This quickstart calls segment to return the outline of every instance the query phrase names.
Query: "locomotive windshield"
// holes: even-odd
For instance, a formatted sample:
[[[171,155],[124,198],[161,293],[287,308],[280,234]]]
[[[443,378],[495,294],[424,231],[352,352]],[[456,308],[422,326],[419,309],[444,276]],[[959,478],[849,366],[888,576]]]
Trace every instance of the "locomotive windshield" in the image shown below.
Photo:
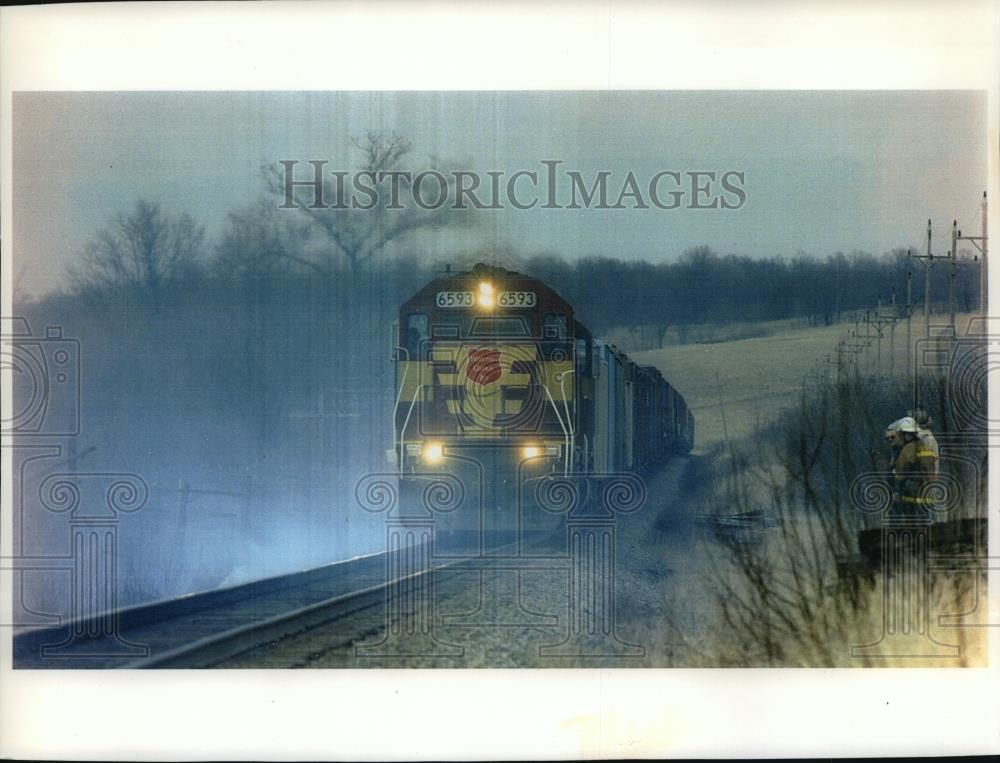
[[[530,329],[524,318],[517,317],[488,316],[490,317],[477,317],[473,319],[469,335],[473,337],[488,337],[530,336]]]

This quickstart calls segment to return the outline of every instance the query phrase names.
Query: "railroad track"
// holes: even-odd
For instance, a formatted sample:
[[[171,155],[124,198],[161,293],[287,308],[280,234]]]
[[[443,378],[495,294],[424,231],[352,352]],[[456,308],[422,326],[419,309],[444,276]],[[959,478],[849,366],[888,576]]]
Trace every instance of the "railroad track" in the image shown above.
[[[197,593],[155,603],[124,608],[116,612],[117,624],[109,628],[111,614],[15,634],[13,650],[15,668],[107,668],[206,667],[240,650],[246,644],[258,645],[281,635],[289,623],[300,623],[299,627],[312,627],[321,618],[335,619],[359,608],[373,606],[382,601],[386,585],[386,552],[379,552],[298,572],[210,591]]]
[[[342,624],[329,629],[330,645],[354,643],[366,635],[364,627],[348,622],[351,616],[383,606],[390,586],[404,584],[423,585],[426,571],[387,580],[387,552],[381,552],[304,571],[117,611],[117,625],[109,627],[111,614],[18,633],[14,638],[14,665],[18,668],[196,668],[216,666],[242,654],[324,626]],[[430,569],[438,575],[449,568],[458,575],[472,559],[488,563],[489,557],[455,557],[436,560]]]

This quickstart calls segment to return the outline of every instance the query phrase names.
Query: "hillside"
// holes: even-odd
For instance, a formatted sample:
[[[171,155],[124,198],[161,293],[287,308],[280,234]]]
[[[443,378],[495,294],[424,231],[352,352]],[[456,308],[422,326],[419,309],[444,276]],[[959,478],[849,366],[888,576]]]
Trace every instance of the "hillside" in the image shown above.
[[[793,404],[805,378],[821,363],[824,370],[827,354],[831,357],[830,374],[835,373],[835,347],[854,324],[841,324],[827,327],[790,329],[766,336],[705,344],[678,345],[656,350],[630,353],[639,363],[655,365],[684,396],[696,419],[695,453],[703,453],[724,439],[724,430],[733,439],[751,435],[758,422],[765,423],[781,410]],[[897,325],[895,341],[896,371],[900,374],[905,364],[905,322]],[[882,368],[885,375],[889,367],[889,333],[886,329],[882,345]],[[923,321],[915,315],[912,328],[914,341],[923,336]],[[971,314],[960,314],[956,321],[960,335],[968,324]],[[947,319],[943,316],[931,316],[935,324]],[[873,343],[871,363],[875,356]]]

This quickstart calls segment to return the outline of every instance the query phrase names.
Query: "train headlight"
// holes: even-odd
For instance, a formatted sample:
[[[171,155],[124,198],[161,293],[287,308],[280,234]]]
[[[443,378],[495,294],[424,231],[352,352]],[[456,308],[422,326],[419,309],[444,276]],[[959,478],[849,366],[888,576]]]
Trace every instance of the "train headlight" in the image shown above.
[[[533,459],[539,457],[541,454],[541,449],[536,446],[525,446],[522,450],[522,455],[524,459]]]
[[[438,442],[433,442],[422,445],[421,454],[425,463],[430,464],[435,464],[440,462],[443,458],[443,445]]]
[[[494,304],[495,295],[493,285],[487,282],[481,282],[479,285],[478,304],[483,307],[487,308],[491,308]]]

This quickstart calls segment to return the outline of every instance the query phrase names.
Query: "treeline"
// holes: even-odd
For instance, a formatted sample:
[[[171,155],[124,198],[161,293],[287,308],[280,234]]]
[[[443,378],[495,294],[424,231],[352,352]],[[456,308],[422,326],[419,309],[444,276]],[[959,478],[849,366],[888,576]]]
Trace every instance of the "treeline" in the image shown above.
[[[614,328],[653,327],[665,332],[667,328],[805,318],[812,325],[832,325],[862,310],[875,310],[880,298],[884,310],[903,309],[908,291],[918,313],[924,306],[924,272],[901,248],[878,256],[863,252],[831,254],[825,257],[759,258],[733,254],[719,255],[706,246],[687,249],[672,261],[659,263],[603,257],[572,259],[552,254],[518,255],[506,249],[499,253],[483,250],[445,260],[418,249],[409,253],[395,253],[356,267],[333,258],[323,266],[289,251],[295,241],[283,241],[278,228],[264,229],[260,221],[234,214],[233,227],[211,253],[192,259],[168,277],[156,275],[148,281],[107,278],[107,270],[83,276],[77,271],[67,288],[42,300],[50,305],[129,306],[156,310],[159,315],[198,304],[231,316],[235,310],[246,317],[274,302],[290,301],[291,309],[317,310],[317,299],[334,300],[323,310],[340,307],[346,320],[374,309],[382,317],[391,315],[395,306],[428,280],[441,274],[448,265],[454,273],[479,261],[492,262],[539,278],[557,289],[574,306],[581,320],[598,336]],[[979,267],[963,265],[955,270],[955,309],[964,313],[978,308]],[[931,311],[946,310],[950,269],[944,260],[931,269]]]
[[[611,258],[588,258],[572,262],[548,255],[526,258],[523,269],[555,285],[576,307],[587,324],[597,333],[618,327],[652,326],[664,331],[669,327],[806,318],[814,325],[831,325],[855,310],[875,309],[880,298],[888,308],[894,294],[899,306],[906,302],[908,271],[911,275],[911,301],[923,306],[923,269],[915,268],[903,249],[879,256],[858,252],[847,255],[839,252],[823,258],[806,257],[757,259],[739,255],[718,255],[706,246],[684,251],[676,261],[655,264],[643,261],[622,261]],[[956,307],[961,311],[976,309],[978,300],[978,268],[959,267],[955,278]],[[931,269],[931,307],[941,309],[948,296],[948,269],[943,263]]]
[[[331,178],[326,181],[323,196],[335,206],[318,210],[296,197],[297,207],[289,208],[282,176],[272,164],[263,167],[259,202],[231,212],[216,243],[206,243],[203,227],[187,214],[173,216],[144,200],[106,223],[83,246],[78,265],[70,271],[65,292],[48,300],[95,306],[128,305],[156,311],[161,321],[169,310],[197,304],[226,316],[259,314],[269,303],[287,299],[307,324],[329,309],[340,310],[338,325],[359,326],[354,317],[371,310],[386,318],[399,301],[447,264],[426,250],[441,231],[475,229],[489,220],[471,211],[440,210],[428,212],[413,201],[413,189],[404,181],[398,190],[399,204],[382,201],[369,210],[338,203],[343,192]],[[651,242],[648,260],[637,261],[577,252],[557,254],[512,251],[509,247],[485,247],[449,262],[456,271],[479,260],[501,265],[542,278],[572,302],[582,319],[598,336],[614,328],[653,327],[662,337],[670,327],[806,318],[813,324],[832,324],[848,312],[875,307],[877,300],[906,302],[908,272],[912,272],[912,302],[923,300],[923,268],[900,249],[880,254],[838,252],[820,256],[754,258],[739,254],[719,254],[704,245],[673,253],[660,242]],[[361,171],[378,174],[391,170],[415,170],[412,144],[398,135],[373,132],[352,141]],[[963,265],[956,270],[954,287],[959,311],[977,308],[979,267]],[[945,261],[932,267],[931,302],[940,303],[947,299],[950,269]],[[315,300],[335,301],[320,307]]]

